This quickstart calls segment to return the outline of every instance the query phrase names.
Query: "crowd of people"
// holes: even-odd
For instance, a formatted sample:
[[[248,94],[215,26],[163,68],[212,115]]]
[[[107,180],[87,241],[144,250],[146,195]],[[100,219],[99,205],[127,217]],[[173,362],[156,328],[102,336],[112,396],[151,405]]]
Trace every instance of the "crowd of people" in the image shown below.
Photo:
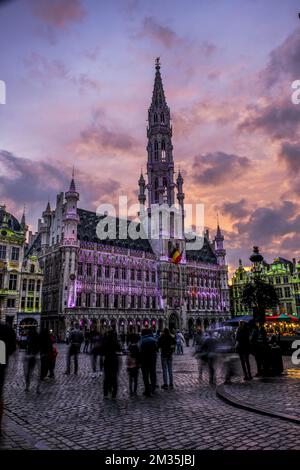
[[[126,351],[126,364],[129,394],[133,397],[137,395],[139,377],[141,372],[144,388],[143,394],[148,397],[156,393],[158,387],[157,374],[157,359],[160,352],[163,383],[160,387],[165,390],[174,388],[173,373],[173,354],[184,354],[184,345],[189,346],[190,333],[171,331],[167,327],[161,332],[154,332],[148,325],[138,334],[133,330],[123,337],[118,334],[113,326],[105,330],[99,330],[93,325],[89,331],[83,331],[77,323],[68,335],[65,375],[70,375],[72,370],[77,376],[79,365],[79,356],[83,344],[83,353],[90,354],[92,376],[103,375],[103,394],[105,398],[110,396],[113,400],[117,397],[119,372],[123,362],[121,357]],[[236,331],[202,331],[199,326],[193,334],[194,355],[198,362],[199,380],[202,380],[204,367],[208,370],[209,381],[212,385],[216,383],[216,364],[221,360],[224,371],[225,383],[230,383],[234,375],[237,375],[237,362],[240,361],[245,381],[252,380],[252,372],[249,358],[251,354],[255,357],[257,370],[255,376],[275,375],[283,372],[281,351],[275,337],[269,340],[263,324],[247,323],[241,321]],[[29,392],[31,385],[39,395],[42,381],[46,378],[54,379],[57,350],[52,332],[44,329],[40,333],[33,327],[28,331],[24,361],[24,373],[25,391]],[[0,323],[0,340],[6,344],[6,364],[0,364],[0,424],[3,411],[3,401],[2,396],[5,372],[10,356],[16,349],[16,337],[14,331],[9,325]]]

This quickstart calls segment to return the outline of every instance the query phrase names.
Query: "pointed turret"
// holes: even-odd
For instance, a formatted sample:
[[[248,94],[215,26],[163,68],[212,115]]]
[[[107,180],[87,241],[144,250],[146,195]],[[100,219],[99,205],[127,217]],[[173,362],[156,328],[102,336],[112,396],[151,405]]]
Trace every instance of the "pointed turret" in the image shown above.
[[[73,167],[71,183],[70,184],[69,189],[65,194],[66,203],[64,217],[64,242],[66,245],[69,241],[72,245],[72,242],[77,241],[77,229],[79,222],[79,217],[77,213],[77,203],[79,199],[79,194],[76,190],[75,180],[74,175],[74,167]]]
[[[138,182],[139,186],[139,192],[138,199],[140,204],[143,205],[145,204],[146,198],[145,192],[146,186],[145,180],[143,174],[143,172],[142,171]]]
[[[226,252],[224,248],[224,237],[220,228],[218,215],[217,217],[217,226],[216,235],[214,240],[215,244],[215,252],[218,260],[218,264],[223,265],[225,264],[225,260]]]

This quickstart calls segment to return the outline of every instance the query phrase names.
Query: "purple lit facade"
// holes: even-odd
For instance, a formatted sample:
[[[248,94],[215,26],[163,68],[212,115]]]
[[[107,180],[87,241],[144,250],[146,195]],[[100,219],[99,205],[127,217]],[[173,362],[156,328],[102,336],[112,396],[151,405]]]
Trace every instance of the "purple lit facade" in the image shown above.
[[[218,225],[215,239],[210,242],[207,230],[202,248],[196,251],[187,251],[183,215],[181,232],[175,235],[170,223],[170,234],[155,240],[142,240],[120,239],[99,241],[96,234],[97,223],[104,217],[78,207],[79,194],[73,177],[68,191],[57,195],[56,207],[53,211],[48,204],[39,221],[38,231],[29,250],[37,254],[44,270],[42,323],[63,337],[66,330],[75,322],[79,322],[82,328],[89,328],[93,322],[99,327],[114,323],[120,333],[133,327],[138,332],[145,323],[156,329],[168,326],[172,328],[191,329],[197,324],[204,328],[230,317],[229,304],[228,271],[225,259],[224,238]],[[175,182],[170,110],[167,105],[161,77],[159,60],[157,60],[154,86],[151,105],[148,112],[147,182],[142,173],[138,181],[139,189],[138,199],[141,207],[147,203],[146,217],[151,218],[153,204],[173,206],[177,198],[180,214],[184,214],[183,178],[179,172]],[[170,245],[177,247],[182,256],[181,262],[175,265],[170,258]],[[121,219],[116,219],[118,229]]]

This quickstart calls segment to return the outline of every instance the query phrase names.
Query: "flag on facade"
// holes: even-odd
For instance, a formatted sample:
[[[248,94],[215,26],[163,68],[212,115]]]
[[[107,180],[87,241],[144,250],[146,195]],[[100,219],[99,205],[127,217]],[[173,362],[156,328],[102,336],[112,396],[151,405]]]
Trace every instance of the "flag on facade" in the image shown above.
[[[174,247],[171,251],[170,256],[172,260],[173,263],[177,264],[181,261],[182,257],[182,253],[180,253],[178,249]]]

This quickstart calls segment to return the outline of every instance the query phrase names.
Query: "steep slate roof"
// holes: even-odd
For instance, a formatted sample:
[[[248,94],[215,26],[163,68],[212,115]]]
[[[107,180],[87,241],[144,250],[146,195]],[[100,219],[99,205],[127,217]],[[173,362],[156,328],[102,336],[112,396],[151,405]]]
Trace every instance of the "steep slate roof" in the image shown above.
[[[213,264],[217,264],[217,259],[215,254],[209,242],[205,236],[202,248],[198,250],[188,250],[186,251],[186,255],[187,261],[193,261],[207,263]]]
[[[149,252],[153,252],[150,244],[147,239],[143,239],[131,240],[129,237],[124,240],[118,238],[119,228],[119,218],[116,218],[116,239],[110,240],[111,239],[99,240],[96,233],[96,227],[99,221],[106,217],[105,215],[98,216],[93,212],[81,209],[78,209],[78,214],[80,218],[80,222],[78,226],[78,240],[83,241],[92,242],[105,244]],[[202,249],[187,251],[186,255],[188,261],[195,261],[213,264],[217,264],[217,259],[210,244],[206,238],[204,238],[204,243]],[[131,222],[127,220],[128,226]],[[135,225],[139,227],[140,223]],[[111,219],[115,219],[112,216]]]
[[[78,226],[78,240],[83,241],[92,242],[110,245],[131,249],[139,250],[152,253],[152,249],[150,244],[148,240],[139,238],[137,240],[133,240],[128,237],[125,239],[119,239],[119,218],[108,217],[108,219],[113,221],[116,220],[116,239],[110,239],[100,240],[97,236],[96,229],[98,222],[107,216],[103,215],[99,216],[93,212],[81,209],[77,209],[80,218],[80,222]],[[140,224],[135,224],[138,232]],[[127,220],[127,226],[132,222]]]

